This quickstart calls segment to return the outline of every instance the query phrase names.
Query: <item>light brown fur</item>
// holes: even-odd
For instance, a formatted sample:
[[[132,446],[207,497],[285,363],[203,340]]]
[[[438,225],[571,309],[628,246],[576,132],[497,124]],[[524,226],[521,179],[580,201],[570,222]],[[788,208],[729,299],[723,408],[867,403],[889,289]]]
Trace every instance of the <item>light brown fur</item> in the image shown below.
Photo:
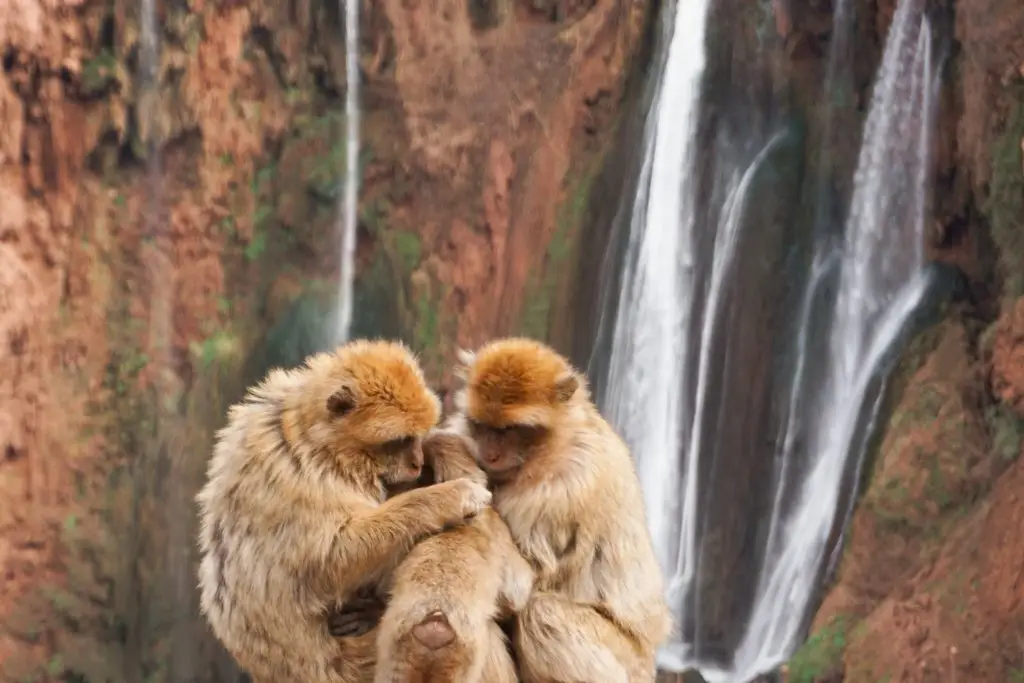
[[[485,509],[468,525],[448,531],[419,543],[395,571],[392,597],[379,626],[377,683],[514,683],[517,679],[504,635],[494,620],[505,612],[517,613],[525,604],[532,586],[533,573],[516,548],[504,523],[493,509]]]
[[[375,633],[340,641],[330,638],[324,618],[331,604],[342,603],[362,586],[376,584],[400,562],[417,541],[463,521],[487,506],[491,494],[474,482],[464,479],[410,491],[383,502],[384,486],[418,478],[423,464],[422,438],[437,422],[440,406],[428,389],[413,355],[400,343],[355,341],[329,353],[316,354],[295,370],[274,370],[228,412],[228,423],[218,434],[206,485],[197,497],[200,514],[200,605],[215,634],[257,683],[353,683],[372,680]]]
[[[533,584],[533,571],[520,555],[503,520],[491,509],[485,509],[468,524],[421,541],[398,567],[392,576],[391,599],[380,625],[378,639],[378,668],[375,683],[514,683],[518,680],[505,637],[494,618],[514,614],[523,608]],[[475,464],[470,445],[460,435],[436,431],[423,443],[427,462],[423,472],[434,477],[427,484],[463,477],[486,483],[486,474]]]
[[[655,680],[654,651],[671,631],[671,618],[664,598],[662,573],[655,556],[646,523],[641,490],[627,446],[600,415],[590,399],[584,377],[550,347],[527,339],[506,339],[488,343],[475,354],[462,353],[457,374],[466,382],[457,397],[455,428],[475,441],[478,460],[493,483],[494,507],[505,521],[521,552],[537,571],[535,590],[519,618],[515,641],[521,676],[525,683],[585,682],[590,683],[647,683]]]

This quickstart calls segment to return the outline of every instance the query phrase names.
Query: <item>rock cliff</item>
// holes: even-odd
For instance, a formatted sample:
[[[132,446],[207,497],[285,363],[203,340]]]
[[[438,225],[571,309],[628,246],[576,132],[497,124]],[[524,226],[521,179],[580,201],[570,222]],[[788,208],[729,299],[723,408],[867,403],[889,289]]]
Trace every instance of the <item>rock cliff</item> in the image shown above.
[[[344,152],[345,56],[339,3],[316,0],[152,0],[158,42],[149,53],[146,5],[116,0],[10,0],[0,4],[0,496],[0,681],[234,680],[236,672],[197,618],[194,598],[192,497],[225,406],[270,363],[294,362],[321,343],[337,283],[337,221]],[[452,348],[514,331],[544,337],[586,356],[597,269],[629,151],[624,126],[634,117],[659,3],[640,0],[363,0],[362,13],[363,139],[355,333],[402,336],[421,353],[432,380],[443,389]],[[936,153],[935,221],[929,253],[958,273],[964,284],[939,318],[910,344],[890,385],[888,411],[846,539],[843,560],[828,584],[807,643],[787,667],[790,682],[1024,681],[1024,457],[1024,6],[1017,0],[943,0],[931,4],[948,21],[951,40]],[[766,1],[782,58],[766,67],[786,72],[795,109],[819,96],[834,3],[823,0]],[[855,95],[842,116],[861,119],[895,0],[856,0]],[[838,127],[836,164],[854,163],[857,137]],[[731,0],[714,13],[723,30],[743,23]],[[731,69],[745,74],[740,50]]]
[[[0,663],[5,681],[228,680],[235,674],[195,614],[193,494],[223,408],[270,363],[294,362],[321,343],[336,289],[338,241],[336,231],[344,153],[345,53],[339,3],[308,0],[277,2],[222,0],[16,0],[0,4],[0,495]],[[631,66],[642,44],[649,7],[639,0],[588,2],[502,0],[362,1],[363,138],[356,333],[402,336],[421,353],[433,381],[443,385],[442,362],[455,344],[474,345],[491,335],[521,331],[543,336],[554,316],[591,182],[613,131]]]

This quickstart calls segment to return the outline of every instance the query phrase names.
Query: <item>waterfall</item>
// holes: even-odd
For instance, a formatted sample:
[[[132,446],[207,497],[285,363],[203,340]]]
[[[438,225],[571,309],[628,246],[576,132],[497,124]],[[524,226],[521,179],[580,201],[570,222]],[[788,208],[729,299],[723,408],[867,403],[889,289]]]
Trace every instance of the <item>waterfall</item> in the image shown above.
[[[607,395],[603,410],[632,447],[645,497],[646,514],[662,568],[671,574],[679,549],[687,547],[694,531],[692,510],[679,507],[688,500],[677,487],[682,475],[678,455],[683,439],[678,418],[685,411],[679,379],[688,326],[695,218],[693,177],[697,111],[705,59],[704,45],[708,0],[683,1],[674,7],[674,28],[662,79],[651,106],[656,115],[648,119],[645,131],[645,156],[631,218],[626,263],[614,327]]]
[[[932,35],[920,0],[903,0],[896,11],[874,88],[854,180],[854,190],[838,260],[839,282],[827,347],[829,351],[820,397],[813,415],[805,415],[810,457],[809,471],[802,472],[790,513],[780,519],[781,500],[776,500],[766,558],[747,631],[735,657],[740,675],[722,680],[744,680],[783,662],[799,644],[801,626],[817,589],[817,578],[827,550],[827,541],[837,515],[847,518],[852,499],[841,509],[841,486],[849,471],[858,472],[881,395],[880,387],[872,386],[893,347],[923,299],[929,283],[923,255],[931,147],[938,82],[932,67]],[[783,464],[794,458],[794,439],[784,441]],[[796,385],[805,387],[800,376]]]
[[[158,238],[164,231],[165,216],[163,206],[160,149],[156,127],[160,118],[159,66],[160,54],[159,31],[154,0],[140,0],[140,17],[137,118],[139,141],[144,148],[147,177],[147,210],[143,213],[144,231],[154,247],[149,257],[148,268],[151,279],[149,332],[151,352],[157,356],[151,359],[162,365],[169,363],[169,345],[172,335],[171,289],[165,285],[171,280],[172,256],[161,251],[162,243]]]
[[[759,483],[768,503],[746,545],[757,545],[756,562],[735,633],[724,639],[726,651],[711,657],[700,644],[704,623],[700,595],[715,562],[702,563],[707,550],[709,482],[723,453],[710,445],[734,422],[720,393],[735,390],[723,378],[735,333],[736,300],[750,284],[740,260],[750,221],[745,220],[756,178],[786,136],[776,132],[749,158],[726,175],[719,209],[704,215],[697,208],[697,136],[708,7],[708,0],[689,0],[668,8],[666,17],[675,27],[644,135],[644,160],[633,204],[601,408],[631,446],[644,493],[648,524],[668,582],[668,599],[680,628],[659,654],[659,666],[672,671],[698,668],[710,683],[741,683],[780,665],[798,648],[827,561],[853,504],[855,485],[895,348],[928,290],[923,250],[929,183],[930,153],[938,86],[932,55],[932,38],[921,0],[901,0],[888,35],[867,118],[841,241],[816,229],[808,273],[772,276],[804,278],[795,323],[772,342],[793,361],[792,370],[769,378],[779,397],[773,445],[751,455],[774,462],[773,476]]]
[[[346,95],[345,110],[346,130],[344,188],[340,210],[339,227],[341,246],[335,341],[341,343],[348,340],[352,321],[356,239],[358,216],[359,167],[358,161],[360,140],[359,80],[360,76],[359,53],[359,0],[339,0],[343,5],[344,15],[346,55]]]

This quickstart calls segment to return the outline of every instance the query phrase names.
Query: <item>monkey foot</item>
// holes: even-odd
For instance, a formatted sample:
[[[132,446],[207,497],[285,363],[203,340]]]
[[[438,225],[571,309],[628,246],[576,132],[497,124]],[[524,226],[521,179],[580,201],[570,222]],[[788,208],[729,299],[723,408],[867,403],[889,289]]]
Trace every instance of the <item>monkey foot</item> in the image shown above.
[[[455,640],[455,634],[447,619],[443,613],[437,611],[430,614],[412,629],[412,633],[416,640],[429,649],[434,650],[439,649],[448,645]]]

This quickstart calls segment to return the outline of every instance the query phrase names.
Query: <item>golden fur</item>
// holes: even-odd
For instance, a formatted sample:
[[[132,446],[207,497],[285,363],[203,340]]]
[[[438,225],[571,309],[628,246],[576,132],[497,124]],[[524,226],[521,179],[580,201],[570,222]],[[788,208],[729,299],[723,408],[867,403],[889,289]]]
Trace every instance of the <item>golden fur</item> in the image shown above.
[[[197,497],[200,519],[200,606],[217,637],[257,683],[353,683],[372,680],[373,633],[339,642],[329,636],[324,617],[331,605],[343,602],[362,586],[379,583],[419,540],[480,512],[490,501],[490,493],[467,478],[410,491],[383,502],[384,486],[418,478],[423,464],[422,439],[440,415],[437,398],[427,387],[413,355],[401,344],[379,341],[355,341],[329,353],[316,354],[295,370],[275,369],[228,412],[228,424],[218,433],[206,484]]]
[[[663,579],[647,529],[641,490],[627,446],[603,419],[590,399],[585,380],[565,359],[544,344],[523,338],[491,341],[474,354],[462,352],[457,374],[466,382],[456,398],[459,411],[453,421],[454,428],[475,440],[478,460],[493,482],[494,507],[505,521],[520,551],[537,572],[535,591],[519,618],[515,644],[523,682],[584,681],[591,683],[635,683],[655,681],[654,650],[671,632],[671,618],[664,598]]]
[[[485,509],[468,524],[421,541],[394,572],[390,590],[392,597],[379,627],[377,683],[515,683],[518,679],[505,637],[494,618],[516,614],[526,602],[532,586],[533,572],[515,547],[507,527],[493,510]],[[423,485],[464,477],[486,484],[486,476],[473,459],[472,446],[463,436],[435,429],[424,442],[425,463]]]
[[[395,571],[392,598],[379,627],[377,683],[413,683],[420,680],[438,683],[513,683],[518,680],[505,637],[495,620],[503,609],[515,614],[524,606],[532,588],[533,573],[516,548],[504,523],[492,509],[485,509],[467,525],[440,534],[419,543]]]

